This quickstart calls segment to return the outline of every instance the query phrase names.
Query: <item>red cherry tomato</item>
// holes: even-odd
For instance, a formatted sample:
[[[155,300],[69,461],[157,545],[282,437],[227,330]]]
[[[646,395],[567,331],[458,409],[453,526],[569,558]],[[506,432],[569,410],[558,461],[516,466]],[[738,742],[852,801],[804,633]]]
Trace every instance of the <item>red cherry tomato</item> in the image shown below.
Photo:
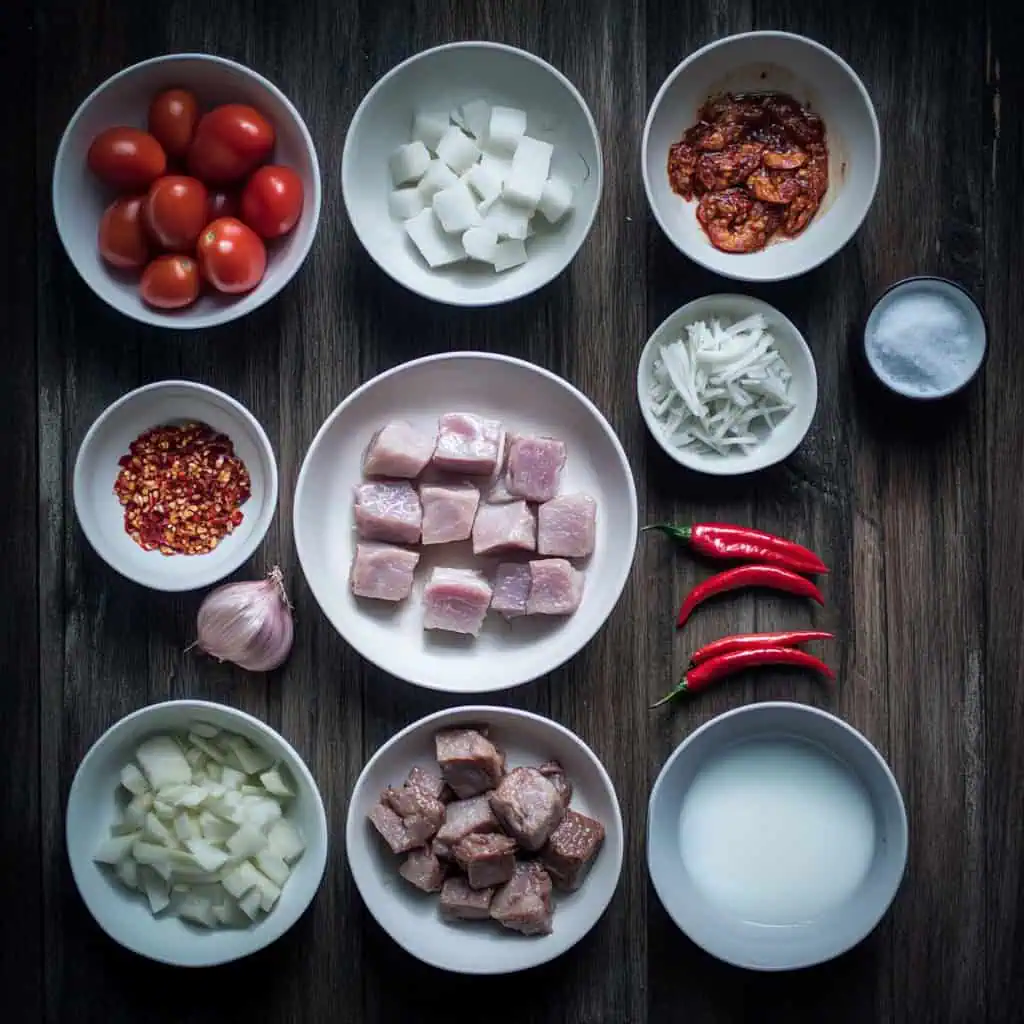
[[[208,211],[207,222],[215,220],[221,217],[237,217],[240,209],[239,196],[234,191],[215,190],[209,191],[207,207]]]
[[[166,250],[186,252],[192,250],[200,233],[208,220],[206,187],[197,179],[180,175],[169,175],[157,179],[151,186],[147,194],[144,209],[145,224],[153,240]]]
[[[265,239],[272,239],[288,233],[296,224],[301,213],[303,201],[303,186],[298,174],[287,166],[263,166],[255,171],[244,188],[241,201],[241,216],[244,221]]]
[[[140,289],[143,300],[150,305],[162,309],[180,309],[193,303],[198,296],[200,287],[199,269],[196,260],[188,256],[177,254],[171,254],[158,257],[148,264],[142,276]]]
[[[199,117],[198,105],[194,94],[182,89],[171,89],[158,94],[153,100],[149,108],[148,121],[149,131],[163,147],[166,153],[173,158],[184,158],[191,143]]]
[[[101,256],[111,266],[121,269],[140,269],[148,262],[150,254],[149,240],[146,234],[142,214],[144,196],[117,198],[105,211],[100,221],[98,233],[98,245]]]
[[[262,240],[247,226],[235,218],[225,217],[212,222],[201,232],[197,248],[200,267],[204,277],[219,291],[233,294],[249,291],[259,283],[263,276],[266,266],[266,251]]]
[[[150,134],[131,127],[114,127],[101,132],[93,141],[87,154],[87,163],[91,171],[105,183],[122,191],[139,191],[145,189],[166,171],[166,154],[158,141]]]
[[[215,108],[200,119],[188,155],[188,165],[191,173],[208,184],[224,184],[239,180],[252,171],[269,157],[274,145],[275,137],[274,129],[268,120],[254,108],[239,104],[227,104]]]

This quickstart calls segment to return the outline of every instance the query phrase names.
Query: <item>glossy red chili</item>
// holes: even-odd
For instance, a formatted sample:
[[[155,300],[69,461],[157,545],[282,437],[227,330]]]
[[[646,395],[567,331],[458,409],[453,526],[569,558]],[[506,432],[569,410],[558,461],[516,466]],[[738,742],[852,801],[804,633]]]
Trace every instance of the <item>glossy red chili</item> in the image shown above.
[[[791,570],[772,565],[744,565],[717,574],[693,588],[682,604],[677,621],[677,629],[685,623],[695,608],[711,597],[741,588],[758,587],[774,589],[813,600],[823,606],[824,599],[818,587],[811,581]]]
[[[688,544],[696,553],[715,559],[751,561],[775,565],[805,574],[826,574],[829,570],[820,557],[808,549],[792,541],[756,529],[721,523],[698,523],[688,527],[665,523],[650,525],[643,530],[658,530],[677,541]]]
[[[792,647],[815,640],[833,639],[833,633],[813,630],[792,630],[787,631],[741,634],[724,637],[708,644],[694,652],[690,660],[691,665],[696,665],[715,657],[734,651],[771,647]]]
[[[751,649],[733,651],[705,661],[689,670],[677,686],[669,693],[651,706],[652,709],[666,703],[679,694],[698,692],[728,676],[750,668],[780,665],[809,669],[820,673],[830,679],[836,678],[832,669],[821,660],[801,650],[784,647],[763,647]]]

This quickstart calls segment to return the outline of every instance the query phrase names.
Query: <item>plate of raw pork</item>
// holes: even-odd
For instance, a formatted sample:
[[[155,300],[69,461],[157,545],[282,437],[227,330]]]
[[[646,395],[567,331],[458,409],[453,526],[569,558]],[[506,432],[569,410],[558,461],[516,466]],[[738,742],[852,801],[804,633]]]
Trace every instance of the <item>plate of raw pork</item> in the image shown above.
[[[365,657],[393,675],[426,688],[459,693],[498,691],[530,681],[555,669],[579,651],[602,626],[621,595],[633,561],[637,531],[637,499],[632,475],[620,441],[597,408],[565,380],[528,362],[490,353],[449,353],[416,360],[380,374],[349,395],[326,420],[309,449],[295,490],[294,521],[298,555],[314,596],[337,631]]]

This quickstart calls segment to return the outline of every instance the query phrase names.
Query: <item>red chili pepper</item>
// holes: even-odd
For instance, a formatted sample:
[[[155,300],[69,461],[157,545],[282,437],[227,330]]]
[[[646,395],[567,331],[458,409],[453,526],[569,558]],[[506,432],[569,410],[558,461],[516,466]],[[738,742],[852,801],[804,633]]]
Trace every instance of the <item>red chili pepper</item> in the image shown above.
[[[680,682],[671,692],[651,706],[651,710],[662,705],[681,693],[695,693],[734,673],[751,668],[775,665],[786,665],[814,670],[831,679],[835,678],[834,672],[821,660],[801,650],[784,647],[760,647],[762,648],[733,651],[705,661],[689,670]]]
[[[699,523],[687,528],[664,523],[644,527],[644,531],[657,530],[680,542],[689,544],[694,551],[709,558],[731,560],[742,560],[776,565],[806,574],[827,574],[829,570],[820,557],[805,547],[783,538],[755,529],[720,523]]]
[[[834,635],[829,632],[810,630],[784,631],[736,635],[724,637],[708,644],[693,653],[690,662],[691,666],[699,664],[710,659],[732,651],[771,647],[791,647],[814,640],[832,639]]]
[[[812,582],[790,570],[771,565],[745,565],[721,572],[694,587],[681,606],[677,622],[677,628],[682,626],[696,607],[711,597],[726,592],[747,587],[766,587],[809,598],[823,605],[824,599],[818,587]]]

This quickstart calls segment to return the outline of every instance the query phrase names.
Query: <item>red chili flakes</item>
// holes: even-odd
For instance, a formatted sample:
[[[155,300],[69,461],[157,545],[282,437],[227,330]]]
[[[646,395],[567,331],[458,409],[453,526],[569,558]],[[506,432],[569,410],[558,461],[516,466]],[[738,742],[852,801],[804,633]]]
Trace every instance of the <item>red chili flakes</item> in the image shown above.
[[[140,435],[119,462],[121,469],[113,489],[124,508],[124,530],[145,550],[159,550],[163,555],[209,553],[244,520],[241,506],[251,495],[251,479],[243,462],[235,455],[232,440],[202,423],[193,422],[177,426],[158,426]]]

